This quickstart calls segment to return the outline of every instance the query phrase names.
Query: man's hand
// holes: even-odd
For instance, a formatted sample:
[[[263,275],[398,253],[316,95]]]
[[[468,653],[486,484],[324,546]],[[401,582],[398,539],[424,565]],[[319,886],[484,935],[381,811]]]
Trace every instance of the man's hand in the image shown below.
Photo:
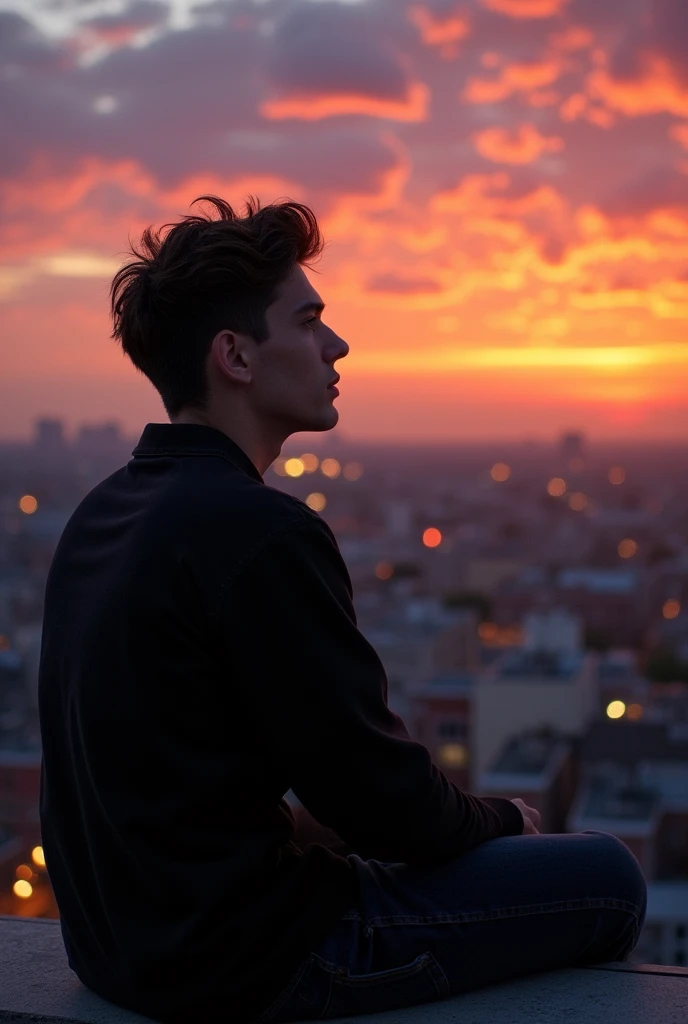
[[[539,826],[541,822],[541,815],[536,809],[528,806],[519,798],[515,798],[511,800],[521,811],[524,819],[523,835],[534,834],[539,834]]]

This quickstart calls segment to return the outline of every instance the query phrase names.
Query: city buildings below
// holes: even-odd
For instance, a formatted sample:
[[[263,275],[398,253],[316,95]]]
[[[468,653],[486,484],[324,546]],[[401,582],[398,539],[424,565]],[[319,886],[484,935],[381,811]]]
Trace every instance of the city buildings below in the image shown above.
[[[578,782],[578,738],[569,736],[554,729],[542,728],[538,730],[527,730],[508,739],[486,770],[478,776],[475,790],[478,795],[500,796],[510,799],[517,795],[527,804],[540,812],[541,818],[539,829],[541,833],[561,833],[566,831],[566,817],[575,796]]]

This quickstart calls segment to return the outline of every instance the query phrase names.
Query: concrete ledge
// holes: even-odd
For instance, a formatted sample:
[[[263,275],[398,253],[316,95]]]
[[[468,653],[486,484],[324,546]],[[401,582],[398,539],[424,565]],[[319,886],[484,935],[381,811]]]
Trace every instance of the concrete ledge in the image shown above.
[[[546,972],[430,1004],[357,1018],[339,1018],[345,1024],[492,1024],[498,1021],[508,1024],[685,1024],[688,1020],[688,968],[612,963],[588,968]],[[0,1023],[15,1024],[150,1024],[150,1019],[113,1006],[84,988],[68,967],[58,921],[0,916]]]

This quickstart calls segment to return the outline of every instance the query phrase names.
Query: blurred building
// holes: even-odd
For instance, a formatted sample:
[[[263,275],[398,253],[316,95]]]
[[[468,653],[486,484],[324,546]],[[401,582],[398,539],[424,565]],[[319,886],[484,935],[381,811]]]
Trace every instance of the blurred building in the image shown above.
[[[578,780],[578,766],[577,762],[578,740],[553,729],[525,730],[525,731],[508,739],[486,770],[477,777],[474,790],[476,794],[502,796],[508,799],[518,796],[528,805],[538,810],[541,814],[540,833],[562,833],[566,831],[566,819],[577,790]]]
[[[507,741],[524,730],[545,727],[573,736],[582,735],[596,711],[597,705],[594,656],[580,652],[542,650],[522,648],[507,652],[479,675],[475,689],[473,715],[473,753],[474,781],[486,772]]]
[[[36,452],[41,455],[60,455],[64,453],[66,446],[64,432],[64,424],[61,419],[41,418],[34,421],[34,433],[33,446]]]
[[[636,722],[621,719],[592,721],[581,743],[581,783],[566,825],[569,831],[592,829],[608,832],[623,840],[637,857],[647,880],[688,881],[688,735],[668,723]]]
[[[463,789],[470,789],[472,714],[476,674],[469,672],[455,672],[434,676],[408,689],[409,713],[406,723],[410,735],[428,749],[434,763],[438,765],[451,782]]]

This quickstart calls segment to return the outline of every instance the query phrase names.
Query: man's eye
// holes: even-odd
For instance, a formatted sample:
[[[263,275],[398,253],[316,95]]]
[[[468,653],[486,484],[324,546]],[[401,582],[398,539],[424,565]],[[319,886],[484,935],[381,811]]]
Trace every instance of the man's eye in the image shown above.
[[[305,321],[305,324],[311,327],[314,327],[319,321],[319,317],[317,316],[312,316]]]

